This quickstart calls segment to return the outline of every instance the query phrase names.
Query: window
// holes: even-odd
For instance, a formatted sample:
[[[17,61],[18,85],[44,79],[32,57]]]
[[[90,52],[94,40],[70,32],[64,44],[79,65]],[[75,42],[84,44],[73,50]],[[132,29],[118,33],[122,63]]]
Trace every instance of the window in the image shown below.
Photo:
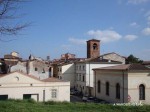
[[[35,71],[38,71],[38,68],[35,68]]]
[[[85,80],[84,77],[85,79],[84,75],[83,73],[82,79],[83,83]]]
[[[95,42],[93,45],[93,50],[96,50],[97,48],[97,44]]]
[[[42,73],[45,73],[45,70],[44,67]]]
[[[81,66],[79,66],[79,70],[81,70]]]
[[[81,73],[79,76],[79,81],[81,81]]]
[[[78,66],[76,66],[76,70],[78,70]]]
[[[139,89],[139,100],[145,100],[145,86],[142,84],[140,84]]]
[[[80,79],[80,74],[77,74],[77,81],[81,80]]]
[[[109,82],[106,82],[106,95],[110,96],[109,95]]]
[[[116,85],[116,98],[119,99],[120,99],[120,86],[118,82]]]
[[[8,99],[8,95],[0,95],[0,101],[3,100],[7,100]]]
[[[97,90],[99,94],[101,90],[101,82],[99,80],[97,84]]]
[[[31,94],[23,94],[23,99],[31,99]]]
[[[51,97],[53,98],[57,98],[57,90],[56,89],[52,89],[51,92]]]
[[[83,70],[85,70],[85,66],[83,64]]]

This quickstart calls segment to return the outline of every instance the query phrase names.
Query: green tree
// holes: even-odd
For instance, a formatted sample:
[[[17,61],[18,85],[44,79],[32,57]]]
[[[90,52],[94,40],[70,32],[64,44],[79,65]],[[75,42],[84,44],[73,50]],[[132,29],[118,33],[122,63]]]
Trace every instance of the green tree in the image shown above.
[[[126,64],[135,63],[142,63],[144,61],[142,60],[141,60],[133,55],[132,54],[128,56],[126,60]]]

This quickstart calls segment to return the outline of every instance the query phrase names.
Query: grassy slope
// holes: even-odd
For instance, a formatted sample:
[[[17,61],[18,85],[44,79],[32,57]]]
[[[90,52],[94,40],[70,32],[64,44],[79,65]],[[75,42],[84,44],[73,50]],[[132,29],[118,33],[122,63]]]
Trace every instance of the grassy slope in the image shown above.
[[[117,106],[100,104],[86,103],[59,103],[51,102],[41,103],[37,103],[31,100],[27,101],[15,100],[9,100],[7,101],[0,101],[0,112],[150,112],[150,106]]]

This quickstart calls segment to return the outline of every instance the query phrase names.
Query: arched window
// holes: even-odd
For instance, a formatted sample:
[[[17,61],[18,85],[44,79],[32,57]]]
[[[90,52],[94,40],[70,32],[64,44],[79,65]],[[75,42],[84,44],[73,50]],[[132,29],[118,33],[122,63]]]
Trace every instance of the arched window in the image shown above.
[[[93,45],[93,50],[96,50],[98,46],[97,45],[95,42]]]
[[[139,89],[139,100],[145,100],[145,86],[142,84],[140,84]]]
[[[109,82],[106,82],[106,95],[110,96],[109,95]]]
[[[120,86],[118,82],[116,85],[116,98],[119,99],[120,99]]]
[[[101,90],[101,82],[99,80],[97,84],[97,90],[99,94]]]

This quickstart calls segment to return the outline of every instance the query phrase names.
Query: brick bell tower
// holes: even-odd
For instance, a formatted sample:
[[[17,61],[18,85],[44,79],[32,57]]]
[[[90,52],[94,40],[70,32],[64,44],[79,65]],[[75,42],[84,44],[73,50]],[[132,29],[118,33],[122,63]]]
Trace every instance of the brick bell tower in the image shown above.
[[[90,40],[88,40],[87,43],[87,58],[91,58],[95,57],[100,56],[100,40],[92,39]]]

